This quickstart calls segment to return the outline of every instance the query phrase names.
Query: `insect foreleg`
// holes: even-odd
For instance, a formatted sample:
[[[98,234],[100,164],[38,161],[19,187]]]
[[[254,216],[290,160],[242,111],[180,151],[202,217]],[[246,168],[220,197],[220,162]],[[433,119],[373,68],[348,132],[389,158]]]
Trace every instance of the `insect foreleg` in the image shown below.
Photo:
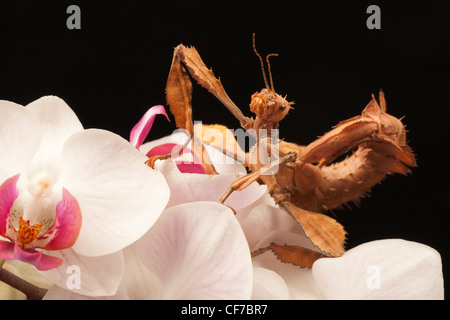
[[[194,47],[186,47],[180,43],[175,49],[174,53],[177,57],[186,67],[190,74],[201,86],[205,88],[217,98],[237,119],[244,129],[249,129],[252,125],[253,120],[245,116],[229,97],[221,83],[220,79],[216,78],[212,70],[207,68],[200,56]],[[167,88],[165,92],[168,92]],[[168,97],[168,102],[170,103]]]
[[[296,157],[296,153],[289,153],[283,157],[264,166],[242,177],[234,182],[220,199],[221,202],[224,203],[226,199],[230,196],[232,192],[242,190],[249,186],[252,183],[256,181],[263,175],[273,175],[278,168],[295,161]]]

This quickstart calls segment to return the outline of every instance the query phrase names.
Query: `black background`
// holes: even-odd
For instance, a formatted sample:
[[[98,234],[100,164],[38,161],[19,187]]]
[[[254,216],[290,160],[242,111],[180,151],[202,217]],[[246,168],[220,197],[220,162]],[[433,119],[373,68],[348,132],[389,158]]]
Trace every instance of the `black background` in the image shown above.
[[[252,50],[251,35],[255,32],[258,51],[263,55],[274,52],[280,55],[271,59],[274,81],[277,92],[295,101],[295,109],[280,124],[280,136],[293,143],[308,144],[342,120],[358,115],[369,101],[371,94],[383,89],[387,98],[388,112],[397,117],[405,116],[403,122],[407,124],[409,143],[417,155],[418,165],[409,176],[392,176],[372,189],[370,197],[363,200],[360,206],[335,211],[336,217],[348,231],[348,248],[376,239],[401,238],[427,244],[440,252],[443,260],[445,278],[449,271],[449,187],[448,140],[450,11],[446,1],[323,1],[316,2],[272,1],[245,2],[241,1],[126,1],[121,2],[95,1],[1,1],[0,9],[0,99],[13,101],[24,105],[42,96],[52,94],[63,98],[75,111],[86,128],[94,127],[107,129],[127,138],[130,130],[148,108],[157,104],[165,104],[164,90],[174,47],[180,43],[194,45],[207,65],[219,76],[230,97],[249,116],[250,95],[264,86],[259,63]],[[236,129],[239,124],[224,107],[203,88],[197,85],[194,89],[194,120],[201,120],[205,123],[221,123]],[[67,7],[75,3],[81,8],[81,30],[70,30],[66,27]],[[381,10],[381,30],[369,30],[366,26],[367,6],[377,4]],[[171,124],[159,116],[149,138],[154,139],[170,134],[175,128],[173,118]]]

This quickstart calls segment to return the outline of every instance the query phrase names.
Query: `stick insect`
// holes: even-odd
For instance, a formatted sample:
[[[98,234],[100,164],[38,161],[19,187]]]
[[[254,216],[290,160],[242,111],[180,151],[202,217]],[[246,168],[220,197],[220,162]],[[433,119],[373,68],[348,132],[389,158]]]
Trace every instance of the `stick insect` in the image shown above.
[[[384,94],[380,90],[378,103],[374,95],[361,114],[337,124],[332,130],[306,146],[300,146],[294,143],[279,140],[279,157],[269,165],[259,162],[245,163],[250,173],[234,182],[220,200],[222,204],[232,192],[242,190],[255,181],[266,184],[270,194],[278,205],[286,210],[302,227],[306,235],[321,252],[320,254],[305,249],[274,245],[258,250],[255,254],[271,250],[283,261],[309,267],[320,256],[338,257],[345,252],[346,231],[342,225],[325,213],[348,202],[358,200],[389,173],[407,174],[416,165],[414,153],[407,144],[405,128],[401,121],[387,113]],[[277,129],[280,122],[292,108],[292,104],[275,91],[268,58],[277,54],[269,54],[266,58],[270,81],[266,76],[263,59],[256,49],[255,37],[253,33],[253,49],[260,61],[265,87],[251,96],[250,111],[254,113],[254,118],[245,116],[227,94],[221,82],[205,64],[194,47],[185,47],[182,43],[175,48],[166,87],[167,102],[179,128],[186,129],[192,138],[194,134],[192,115],[192,84],[191,77],[216,97],[234,116],[245,130],[253,129],[257,132],[261,129],[270,130]],[[171,157],[167,155],[152,158],[147,162],[152,167],[156,160]],[[352,152],[345,160],[333,163],[339,156]],[[275,164],[279,170],[273,174],[266,174]],[[209,173],[214,173],[214,167],[209,167]]]

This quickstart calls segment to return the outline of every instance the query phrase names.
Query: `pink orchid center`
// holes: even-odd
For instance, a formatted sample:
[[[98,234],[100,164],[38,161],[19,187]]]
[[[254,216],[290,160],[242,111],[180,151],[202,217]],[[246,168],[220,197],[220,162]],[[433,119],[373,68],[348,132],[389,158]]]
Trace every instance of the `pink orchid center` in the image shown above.
[[[34,176],[31,180],[26,189],[19,193],[21,195],[13,206],[13,213],[10,219],[12,227],[16,236],[16,241],[19,247],[24,249],[40,247],[40,241],[52,225],[55,219],[55,209],[52,198],[51,200],[53,185],[51,178],[46,173],[41,173]],[[19,214],[22,210],[22,215]]]
[[[56,201],[52,181],[47,174],[39,174],[32,179],[26,188],[20,188],[19,175],[9,178],[0,185],[0,235],[9,240],[0,240],[0,258],[8,260],[17,259],[35,265],[38,270],[49,270],[59,266],[64,262],[60,258],[56,258],[36,249],[40,248],[46,250],[61,250],[72,247],[77,239],[80,231],[82,221],[81,210],[77,200],[63,187],[60,201]]]

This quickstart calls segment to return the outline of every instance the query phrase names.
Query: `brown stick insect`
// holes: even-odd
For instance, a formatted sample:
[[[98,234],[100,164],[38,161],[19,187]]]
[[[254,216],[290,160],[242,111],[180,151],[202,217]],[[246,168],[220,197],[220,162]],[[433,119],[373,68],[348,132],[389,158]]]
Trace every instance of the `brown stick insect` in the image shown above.
[[[294,143],[279,141],[279,150],[276,160],[269,163],[258,161],[248,162],[248,156],[244,162],[250,173],[234,182],[220,200],[222,204],[232,192],[242,190],[255,181],[266,184],[270,194],[278,205],[286,210],[302,227],[306,235],[321,252],[319,253],[301,248],[273,244],[269,247],[258,250],[255,254],[271,249],[283,262],[289,262],[302,266],[311,266],[316,259],[323,256],[337,257],[345,252],[346,231],[337,221],[324,213],[351,201],[357,201],[389,173],[407,174],[416,164],[414,154],[407,144],[405,128],[400,120],[386,113],[386,103],[384,95],[380,90],[378,103],[373,94],[371,100],[359,115],[339,123],[330,131],[307,146],[300,146]],[[195,137],[192,116],[192,87],[191,77],[216,97],[234,116],[245,130],[253,129],[257,132],[262,129],[270,131],[278,128],[280,122],[290,111],[292,103],[275,92],[268,58],[277,54],[270,54],[266,57],[270,81],[270,86],[264,70],[264,62],[255,47],[255,37],[253,33],[253,48],[260,61],[265,84],[265,88],[251,96],[250,110],[255,114],[254,118],[246,117],[229,97],[221,83],[207,67],[194,47],[186,47],[180,43],[175,49],[166,87],[167,102],[179,128],[186,129],[191,137]],[[148,164],[152,167],[157,159],[167,159],[170,155],[149,158]],[[333,163],[339,156],[352,152],[350,156],[341,161]],[[264,151],[273,142],[268,137]],[[214,168],[210,165],[206,172],[215,173]],[[257,137],[257,148],[263,142]],[[275,166],[277,170],[274,174],[269,173]],[[230,154],[230,150],[223,150],[224,153]]]

